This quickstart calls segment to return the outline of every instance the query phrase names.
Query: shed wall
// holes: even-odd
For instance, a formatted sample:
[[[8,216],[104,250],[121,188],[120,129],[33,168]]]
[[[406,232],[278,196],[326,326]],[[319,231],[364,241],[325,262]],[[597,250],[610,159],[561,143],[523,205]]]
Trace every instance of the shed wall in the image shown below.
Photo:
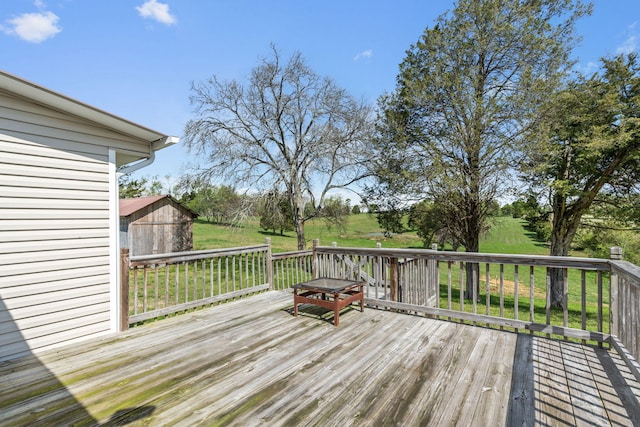
[[[109,144],[126,145],[125,138],[111,131],[15,98],[0,93],[0,361],[109,332],[110,328],[109,203]]]
[[[141,255],[187,251],[193,250],[192,229],[192,216],[190,212],[169,199],[162,199],[130,215],[125,223],[127,225],[128,245],[131,255]]]

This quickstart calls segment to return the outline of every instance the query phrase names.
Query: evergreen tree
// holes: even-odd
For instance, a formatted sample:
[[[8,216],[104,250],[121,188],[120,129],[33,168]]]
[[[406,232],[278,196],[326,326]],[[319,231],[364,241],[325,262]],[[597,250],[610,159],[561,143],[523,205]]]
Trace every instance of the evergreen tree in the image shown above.
[[[580,1],[558,0],[525,1],[521,0],[460,0],[451,12],[439,17],[435,26],[426,30],[418,42],[409,49],[401,65],[395,92],[379,99],[381,115],[377,150],[380,156],[374,167],[383,197],[406,197],[410,194],[418,200],[427,199],[447,204],[443,208],[455,222],[454,237],[467,251],[478,252],[480,235],[486,224],[492,202],[511,183],[510,170],[517,162],[526,143],[533,141],[539,129],[541,107],[550,93],[554,92],[572,65],[569,55],[575,41],[574,21],[591,10]],[[473,283],[477,283],[478,274],[477,265],[468,264],[467,269],[467,297],[471,296]]]

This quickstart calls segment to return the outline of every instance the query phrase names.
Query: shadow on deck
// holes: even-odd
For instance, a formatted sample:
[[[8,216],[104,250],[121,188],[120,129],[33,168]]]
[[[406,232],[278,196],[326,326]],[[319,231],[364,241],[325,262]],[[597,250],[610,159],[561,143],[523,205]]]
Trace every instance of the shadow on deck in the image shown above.
[[[640,386],[615,352],[577,344],[368,308],[362,313],[347,308],[342,314],[339,328],[334,327],[317,307],[302,307],[298,318],[291,317],[292,295],[286,292],[271,291],[241,300],[151,323],[120,334],[0,364],[0,425],[62,425],[77,421],[89,425],[352,425],[466,425],[470,426],[529,425],[640,425]],[[84,408],[87,417],[82,420],[63,403],[70,397]]]

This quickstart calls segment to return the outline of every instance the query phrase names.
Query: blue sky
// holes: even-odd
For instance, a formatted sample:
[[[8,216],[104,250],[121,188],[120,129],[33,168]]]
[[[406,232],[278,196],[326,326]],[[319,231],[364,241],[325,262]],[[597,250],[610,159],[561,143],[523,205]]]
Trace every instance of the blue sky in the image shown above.
[[[271,42],[285,55],[300,51],[310,66],[319,74],[332,77],[353,96],[373,102],[384,92],[393,90],[398,67],[410,45],[416,42],[426,27],[431,27],[436,17],[452,7],[453,0],[327,0],[320,2],[295,0],[1,0],[0,5],[0,67],[5,71],[163,133],[181,137],[185,123],[190,117],[189,88],[192,81],[200,81],[214,75],[222,79],[244,79],[260,58],[269,55]],[[582,44],[575,52],[580,70],[595,71],[602,56],[638,50],[640,46],[640,0],[595,0],[593,15],[579,22],[578,31],[583,37]],[[135,176],[179,177],[183,165],[192,157],[182,145],[159,151],[155,163]]]

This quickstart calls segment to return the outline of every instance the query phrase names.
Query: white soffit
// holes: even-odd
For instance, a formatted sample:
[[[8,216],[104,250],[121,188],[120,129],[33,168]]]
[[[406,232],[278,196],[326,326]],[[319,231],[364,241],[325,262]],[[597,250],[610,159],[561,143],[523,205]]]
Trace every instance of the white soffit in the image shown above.
[[[58,93],[0,70],[0,89],[31,100],[39,104],[83,118],[126,135],[152,143],[152,149],[155,151],[177,143],[180,139],[150,129],[84,103]]]

